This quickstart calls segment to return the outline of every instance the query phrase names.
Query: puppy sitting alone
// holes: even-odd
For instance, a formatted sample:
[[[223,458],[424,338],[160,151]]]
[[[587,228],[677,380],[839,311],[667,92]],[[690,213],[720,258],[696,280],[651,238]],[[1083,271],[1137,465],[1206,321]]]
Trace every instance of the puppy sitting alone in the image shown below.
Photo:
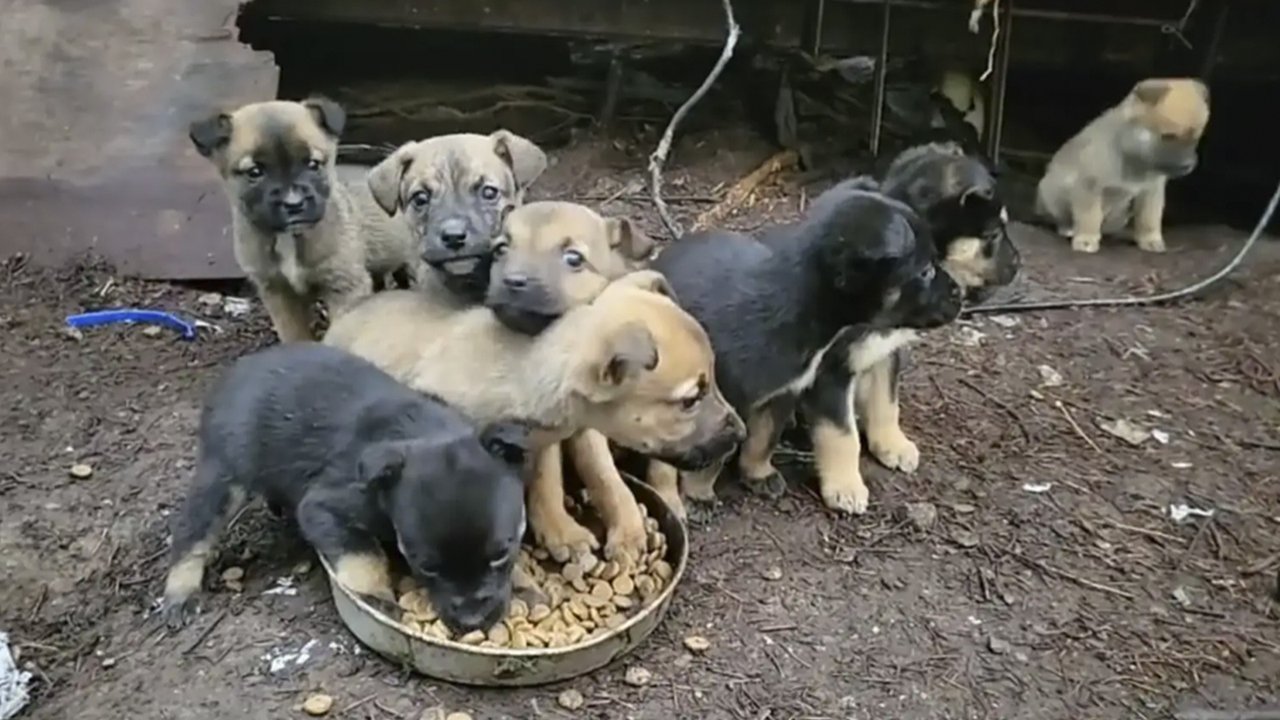
[[[1059,233],[1071,238],[1073,251],[1097,253],[1102,235],[1119,233],[1132,222],[1137,247],[1148,252],[1165,251],[1162,228],[1167,180],[1186,176],[1196,167],[1198,145],[1209,119],[1209,90],[1201,80],[1187,78],[1156,79],[1139,81],[1122,101],[1102,114],[1064,144],[1051,159],[1038,186],[1037,211],[1056,225]]]
[[[457,632],[487,628],[503,616],[511,590],[511,577],[525,525],[521,468],[527,447],[527,427],[500,421],[478,433],[463,415],[438,400],[412,391],[366,361],[338,349],[312,343],[279,345],[237,360],[208,395],[201,416],[197,469],[188,497],[174,524],[172,563],[166,583],[163,612],[173,626],[183,624],[221,531],[252,495],[263,495],[270,506],[294,516],[304,538],[333,566],[337,581],[352,591],[395,604],[385,548],[398,548],[445,622]]]
[[[916,336],[917,331],[953,321],[961,307],[961,288],[938,264],[929,228],[912,209],[875,191],[875,182],[864,178],[862,191],[851,182],[841,196],[813,205],[799,223],[774,229],[767,243],[742,234],[720,231],[692,234],[667,248],[652,265],[667,277],[684,307],[707,329],[715,349],[717,378],[727,398],[746,420],[747,436],[738,457],[739,474],[749,487],[774,497],[784,491],[786,483],[770,461],[779,436],[799,406],[810,423],[822,498],[829,508],[857,514],[866,511],[868,494],[859,469],[860,445],[852,395],[854,378],[882,361]],[[713,502],[715,471],[683,477],[683,490],[690,499]]]
[[[490,282],[485,303],[503,325],[516,332],[535,336],[570,309],[592,302],[612,280],[639,268],[651,253],[655,243],[626,218],[605,218],[581,204],[544,200],[515,209],[507,217],[502,234],[494,241]],[[646,550],[646,533],[639,507],[618,470],[606,437],[590,429],[578,432],[563,443],[548,446],[543,452],[557,456],[540,459],[546,467],[563,466],[563,455],[567,452],[606,528],[605,558],[637,560]],[[598,548],[596,536],[570,516],[561,503],[549,499],[539,505],[557,516],[553,519],[535,516],[533,522],[536,534],[540,523],[548,522],[562,533],[550,550],[562,561]]]
[[[593,429],[619,444],[681,468],[698,469],[729,452],[742,439],[743,425],[716,388],[713,350],[705,330],[670,298],[668,285],[658,273],[638,271],[611,282],[591,303],[573,308],[536,337],[504,327],[490,308],[476,307],[460,311],[426,293],[394,290],[374,295],[332,325],[324,341],[364,356],[413,388],[438,395],[480,423],[508,416],[528,421],[537,428],[531,451],[536,458],[528,503],[534,534],[544,547],[561,555],[576,542],[575,525],[564,524],[563,477],[559,454],[541,451],[584,429]]]
[[[281,342],[311,340],[312,305],[316,299],[323,301],[333,317],[373,291],[373,277],[390,273],[411,282],[416,273],[417,262],[409,235],[376,206],[365,182],[344,182],[336,164],[338,142],[346,121],[341,106],[320,97],[297,102],[273,101],[249,104],[229,113],[221,112],[191,124],[188,135],[197,150],[217,168],[232,209],[235,257],[261,297]],[[343,167],[343,178],[361,177],[364,173]]]
[[[968,301],[981,301],[994,290],[1012,283],[1020,268],[1020,256],[1008,232],[1008,213],[998,193],[997,182],[981,158],[968,154],[956,143],[928,143],[902,151],[891,163],[879,187],[881,192],[910,206],[928,225],[941,266],[959,285]],[[898,380],[908,352],[905,345],[859,373],[856,380],[855,413],[862,421],[870,453],[886,467],[910,473],[919,468],[919,448],[901,431]],[[823,212],[826,204],[838,204],[865,191],[869,186],[865,177],[842,181],[817,197],[812,206]],[[790,241],[785,233],[776,239],[784,243]]]
[[[489,279],[491,241],[499,234],[505,216],[523,203],[525,191],[547,169],[547,156],[536,144],[504,129],[488,135],[458,133],[405,143],[371,170],[368,176],[368,190],[387,216],[402,215],[401,225],[410,235],[414,250],[433,272],[433,276],[463,304],[478,303],[484,299]]]

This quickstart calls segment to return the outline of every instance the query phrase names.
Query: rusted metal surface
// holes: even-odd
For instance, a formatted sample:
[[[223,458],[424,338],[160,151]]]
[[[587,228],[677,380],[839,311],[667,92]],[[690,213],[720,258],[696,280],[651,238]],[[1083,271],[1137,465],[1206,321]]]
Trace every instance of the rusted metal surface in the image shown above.
[[[27,253],[35,263],[59,265],[91,249],[131,275],[160,278],[204,278],[239,277],[228,240],[228,206],[210,166],[191,149],[185,131],[190,120],[217,107],[275,97],[278,73],[268,53],[254,51],[236,41],[234,26],[238,0],[8,0],[0,28],[0,95],[6,110],[0,116],[0,254]]]

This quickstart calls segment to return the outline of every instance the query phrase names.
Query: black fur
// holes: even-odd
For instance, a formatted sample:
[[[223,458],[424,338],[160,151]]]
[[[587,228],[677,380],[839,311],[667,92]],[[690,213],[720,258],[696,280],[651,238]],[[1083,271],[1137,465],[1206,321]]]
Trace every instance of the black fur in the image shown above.
[[[716,231],[688,235],[661,253],[652,266],[666,276],[683,306],[707,329],[715,349],[717,381],[729,402],[745,417],[757,403],[801,376],[817,353],[838,338],[845,347],[828,350],[834,361],[847,355],[847,346],[872,332],[906,327],[927,329],[954,320],[960,308],[960,289],[938,266],[928,226],[908,207],[871,190],[876,183],[866,178],[855,180],[864,189],[812,206],[801,221],[769,230],[760,240],[736,233]]]
[[[331,562],[351,553],[379,553],[398,547],[414,575],[424,584],[442,619],[457,631],[487,627],[503,615],[510,592],[511,574],[524,526],[523,489],[519,471],[526,451],[527,429],[518,423],[496,423],[478,433],[465,417],[439,400],[414,392],[368,362],[339,349],[312,343],[278,345],[238,360],[208,395],[200,422],[198,467],[189,497],[174,525],[173,558],[182,560],[196,544],[214,534],[234,486],[265,498],[269,505],[294,516],[305,539]]]

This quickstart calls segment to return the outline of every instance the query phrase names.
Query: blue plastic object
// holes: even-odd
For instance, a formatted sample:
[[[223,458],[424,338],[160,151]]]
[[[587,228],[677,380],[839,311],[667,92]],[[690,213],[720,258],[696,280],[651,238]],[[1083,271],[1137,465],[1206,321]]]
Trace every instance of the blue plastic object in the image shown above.
[[[197,334],[197,326],[173,314],[161,311],[123,308],[123,309],[103,310],[71,315],[66,318],[66,324],[71,327],[79,328],[118,323],[142,323],[162,326],[178,331],[184,340],[194,340]]]

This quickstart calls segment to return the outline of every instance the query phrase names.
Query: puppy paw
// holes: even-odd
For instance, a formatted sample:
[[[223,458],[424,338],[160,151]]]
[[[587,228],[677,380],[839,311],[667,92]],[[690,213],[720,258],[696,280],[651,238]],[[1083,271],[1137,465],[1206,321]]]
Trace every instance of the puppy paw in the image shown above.
[[[849,514],[858,515],[864,514],[868,508],[869,498],[869,492],[858,469],[844,473],[840,477],[820,478],[820,485],[821,495],[826,506],[830,509]]]
[[[770,499],[776,499],[782,497],[786,491],[786,480],[777,469],[765,477],[755,478],[744,476],[743,480],[748,490],[757,495]]]
[[[1160,253],[1166,252],[1166,246],[1161,232],[1155,232],[1153,233],[1140,233],[1134,238],[1139,249],[1147,252]]]
[[[920,457],[919,450],[915,443],[908,439],[900,429],[895,428],[879,437],[868,437],[868,446],[871,453],[877,460],[887,468],[900,471],[909,474],[914,472],[918,469]]]
[[[692,501],[688,507],[687,522],[690,524],[703,526],[712,524],[715,519],[719,505],[716,501],[707,502],[703,501]]]
[[[1097,234],[1077,234],[1072,237],[1072,249],[1077,252],[1090,253],[1096,253],[1100,250],[1101,236]]]
[[[159,620],[172,632],[177,632],[183,629],[194,617],[199,611],[199,603],[195,598],[177,599],[172,599],[165,598],[158,613]]]
[[[647,549],[647,536],[642,516],[637,512],[634,517],[608,528],[604,550],[605,559],[628,563],[633,566],[643,557]]]
[[[665,489],[655,491],[675,516],[679,519],[683,520],[687,519],[688,513],[684,500],[681,496],[679,490],[675,488]],[[712,498],[714,501],[714,493],[712,493]]]
[[[537,540],[557,562],[566,562],[591,552],[599,548],[599,543],[592,532],[567,515],[555,522],[543,523],[541,527],[535,526],[535,536]]]

